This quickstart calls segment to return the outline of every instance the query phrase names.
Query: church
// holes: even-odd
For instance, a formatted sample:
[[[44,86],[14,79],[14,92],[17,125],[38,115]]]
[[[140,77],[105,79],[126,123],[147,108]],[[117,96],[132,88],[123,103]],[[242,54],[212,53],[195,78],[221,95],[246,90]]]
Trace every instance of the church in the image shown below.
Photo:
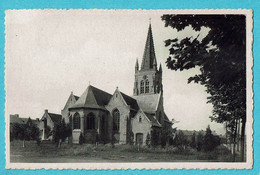
[[[61,112],[62,116],[66,123],[70,124],[72,128],[72,143],[79,143],[80,134],[84,137],[85,143],[95,143],[96,138],[98,137],[101,143],[111,143],[126,144],[131,142],[131,140],[136,144],[145,144],[148,136],[156,136],[159,144],[162,137],[171,133],[172,125],[164,111],[163,98],[162,69],[161,64],[158,70],[153,40],[152,29],[150,23],[145,46],[141,66],[139,67],[138,59],[136,60],[135,71],[135,78],[133,90],[133,96],[129,96],[122,92],[117,87],[112,95],[96,87],[89,85],[80,97],[77,96],[71,93],[64,107]]]

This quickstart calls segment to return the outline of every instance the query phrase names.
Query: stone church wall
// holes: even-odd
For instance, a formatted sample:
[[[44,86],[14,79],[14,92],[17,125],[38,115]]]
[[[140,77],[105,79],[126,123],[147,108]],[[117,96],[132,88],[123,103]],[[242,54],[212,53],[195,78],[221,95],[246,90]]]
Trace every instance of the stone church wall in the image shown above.
[[[112,132],[113,125],[113,121],[112,117],[113,115],[113,111],[116,109],[118,109],[120,114],[120,119],[119,136],[119,143],[121,144],[125,144],[127,140],[126,141],[127,135],[127,118],[129,117],[130,111],[130,107],[127,105],[125,103],[121,95],[118,90],[116,90],[108,105],[106,107],[109,112],[110,112],[111,120],[111,124],[110,122],[111,128],[112,133],[113,131]]]
[[[64,118],[65,122],[68,123],[69,123],[69,107],[70,107],[74,104],[76,103],[76,99],[74,98],[72,92],[70,96],[68,99],[66,104],[65,105],[63,110],[61,110],[62,118]]]

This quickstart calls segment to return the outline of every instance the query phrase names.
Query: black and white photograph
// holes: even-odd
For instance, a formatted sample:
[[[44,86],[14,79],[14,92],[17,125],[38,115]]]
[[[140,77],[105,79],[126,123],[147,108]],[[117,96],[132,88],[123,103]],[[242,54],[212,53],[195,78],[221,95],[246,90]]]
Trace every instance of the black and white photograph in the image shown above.
[[[252,112],[253,108],[252,73],[253,60],[252,55],[252,11],[248,10],[95,10],[72,9],[68,10],[44,9],[34,10],[6,10],[5,15],[5,81],[6,99],[5,110],[6,132],[6,168],[25,169],[53,168],[66,169],[158,169],[163,168],[178,169],[182,168],[205,169],[232,169],[251,168],[253,163],[252,143],[253,125]]]

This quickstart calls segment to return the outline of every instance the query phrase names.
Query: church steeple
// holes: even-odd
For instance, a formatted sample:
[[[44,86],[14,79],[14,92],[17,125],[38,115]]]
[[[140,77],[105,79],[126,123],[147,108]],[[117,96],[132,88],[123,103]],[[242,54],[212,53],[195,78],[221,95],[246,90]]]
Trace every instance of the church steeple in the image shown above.
[[[133,91],[134,96],[145,95],[150,95],[155,94],[162,93],[162,67],[160,66],[158,71],[157,65],[157,61],[156,59],[154,45],[152,32],[151,23],[149,25],[147,37],[144,50],[141,67],[139,68],[138,60],[136,61],[135,70],[135,79]]]
[[[138,59],[136,59],[135,70],[135,72],[139,71],[139,66]]]
[[[159,70],[160,74],[162,71],[162,67],[160,62]]]
[[[154,65],[155,63],[157,67],[157,61],[155,55],[154,45],[152,32],[151,23],[150,24],[148,30],[148,32],[145,46],[144,51],[141,67],[141,70],[146,70],[153,69],[154,67]]]

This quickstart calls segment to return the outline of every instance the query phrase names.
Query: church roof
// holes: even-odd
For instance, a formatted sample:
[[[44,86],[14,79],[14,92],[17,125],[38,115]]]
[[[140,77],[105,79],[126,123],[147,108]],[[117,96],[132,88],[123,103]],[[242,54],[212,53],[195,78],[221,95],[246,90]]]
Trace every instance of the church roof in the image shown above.
[[[152,94],[148,95],[144,95],[134,96],[132,97],[135,98],[138,104],[138,105],[144,112],[149,113],[155,113],[157,110],[158,105],[160,98],[160,94]]]
[[[105,105],[107,105],[109,101],[112,96],[112,95],[108,93],[90,85],[89,85],[82,95],[79,98],[75,104],[70,107],[70,109],[77,108],[89,108],[102,109],[106,110]]]
[[[60,123],[62,119],[62,116],[60,114],[48,113],[51,119],[54,123]]]
[[[142,62],[141,66],[141,70],[148,70],[153,68],[153,64],[157,65],[157,63],[155,53],[153,38],[151,25],[150,23],[148,31],[147,38],[144,50]]]
[[[153,126],[161,127],[161,125],[158,121],[156,118],[155,120],[155,116],[151,114],[147,113],[145,113],[145,114],[150,121],[152,122],[152,126]]]
[[[133,98],[121,92],[120,92],[122,96],[127,104],[128,105],[130,105],[130,108],[135,110],[138,111],[139,107],[137,102],[136,99]]]

